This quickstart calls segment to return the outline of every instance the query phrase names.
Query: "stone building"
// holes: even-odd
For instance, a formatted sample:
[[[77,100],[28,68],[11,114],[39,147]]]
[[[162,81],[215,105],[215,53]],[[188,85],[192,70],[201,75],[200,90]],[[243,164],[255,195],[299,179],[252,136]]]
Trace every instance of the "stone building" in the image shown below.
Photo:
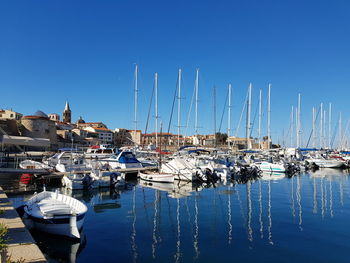
[[[50,120],[57,122],[61,121],[60,120],[60,115],[56,113],[52,113],[54,114],[49,114],[48,116]]]
[[[107,125],[103,124],[105,123],[99,122],[85,122],[85,121],[81,119],[80,121],[80,118],[76,124],[78,129],[79,128],[85,128],[89,127],[96,128],[107,128]]]
[[[155,145],[159,144],[164,145],[174,145],[177,140],[178,136],[171,133],[157,133],[157,135],[154,131],[154,133],[144,134],[142,136],[142,144],[145,145]],[[158,141],[158,143],[156,143],[156,138]]]
[[[21,135],[24,136],[34,138],[45,138],[50,140],[52,150],[57,148],[57,141],[56,126],[54,121],[51,121],[47,115],[41,111],[37,111],[34,115],[30,115],[22,117],[20,131],[21,129]]]
[[[113,132],[110,130],[106,128],[87,127],[83,129],[89,133],[93,133],[97,134],[99,141],[100,144],[112,144],[113,142]]]
[[[10,119],[19,120],[21,119],[23,115],[14,111],[10,110],[8,110],[0,109],[0,119]]]
[[[128,134],[129,132],[131,136],[131,139],[134,144],[141,145],[142,141],[141,143],[142,134],[141,130],[127,130]]]

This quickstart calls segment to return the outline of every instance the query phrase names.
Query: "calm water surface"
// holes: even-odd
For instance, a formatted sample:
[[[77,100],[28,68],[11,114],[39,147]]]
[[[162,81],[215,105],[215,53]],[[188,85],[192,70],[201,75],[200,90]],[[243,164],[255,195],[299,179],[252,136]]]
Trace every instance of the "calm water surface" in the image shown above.
[[[316,172],[278,180],[260,180],[240,185],[219,185],[209,188],[195,187],[190,184],[173,185],[159,184],[148,186],[140,184],[131,185],[127,190],[74,191],[71,195],[87,204],[88,210],[80,243],[75,243],[65,239],[39,233],[33,233],[41,248],[46,254],[50,262],[235,262],[350,262],[350,211],[349,174],[340,170],[324,169]],[[15,205],[20,206],[28,196],[21,195],[10,196]]]

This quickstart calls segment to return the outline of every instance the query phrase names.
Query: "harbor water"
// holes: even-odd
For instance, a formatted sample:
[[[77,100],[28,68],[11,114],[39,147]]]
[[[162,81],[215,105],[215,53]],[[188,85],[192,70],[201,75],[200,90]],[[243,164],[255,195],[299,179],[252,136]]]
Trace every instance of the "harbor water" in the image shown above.
[[[207,186],[184,183],[171,185],[165,184],[147,184],[140,182],[132,182],[124,189],[112,189],[84,191],[74,191],[60,190],[86,203],[88,209],[80,242],[75,242],[67,239],[38,232],[33,232],[34,238],[50,262],[258,262],[349,262],[350,241],[350,208],[349,175],[348,171],[333,169],[322,169],[315,172],[305,173],[288,178],[276,176],[263,178],[243,184],[226,183]],[[21,193],[9,195],[15,206],[19,206],[31,195]]]

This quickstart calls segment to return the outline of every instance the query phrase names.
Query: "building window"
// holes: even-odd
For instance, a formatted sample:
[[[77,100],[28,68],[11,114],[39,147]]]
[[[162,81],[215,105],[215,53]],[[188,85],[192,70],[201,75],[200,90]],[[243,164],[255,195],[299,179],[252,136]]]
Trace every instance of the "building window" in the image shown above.
[[[13,114],[10,114],[11,119],[13,116]]]

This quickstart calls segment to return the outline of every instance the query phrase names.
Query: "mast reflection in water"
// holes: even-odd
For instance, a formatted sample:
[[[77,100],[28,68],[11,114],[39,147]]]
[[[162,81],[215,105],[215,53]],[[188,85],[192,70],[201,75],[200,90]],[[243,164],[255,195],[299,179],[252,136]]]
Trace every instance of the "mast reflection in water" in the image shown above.
[[[136,183],[127,189],[114,190],[65,192],[85,202],[89,208],[85,221],[82,241],[74,243],[41,233],[34,233],[35,238],[50,262],[214,262],[254,262],[258,261],[281,262],[309,261],[322,262],[348,262],[350,228],[348,226],[348,215],[350,214],[349,185],[348,174],[338,170],[323,169],[314,173],[297,175],[289,179],[279,175],[264,176],[260,179],[243,184],[226,183],[208,186],[189,183],[162,184],[158,183]],[[25,195],[10,197],[19,206]]]

